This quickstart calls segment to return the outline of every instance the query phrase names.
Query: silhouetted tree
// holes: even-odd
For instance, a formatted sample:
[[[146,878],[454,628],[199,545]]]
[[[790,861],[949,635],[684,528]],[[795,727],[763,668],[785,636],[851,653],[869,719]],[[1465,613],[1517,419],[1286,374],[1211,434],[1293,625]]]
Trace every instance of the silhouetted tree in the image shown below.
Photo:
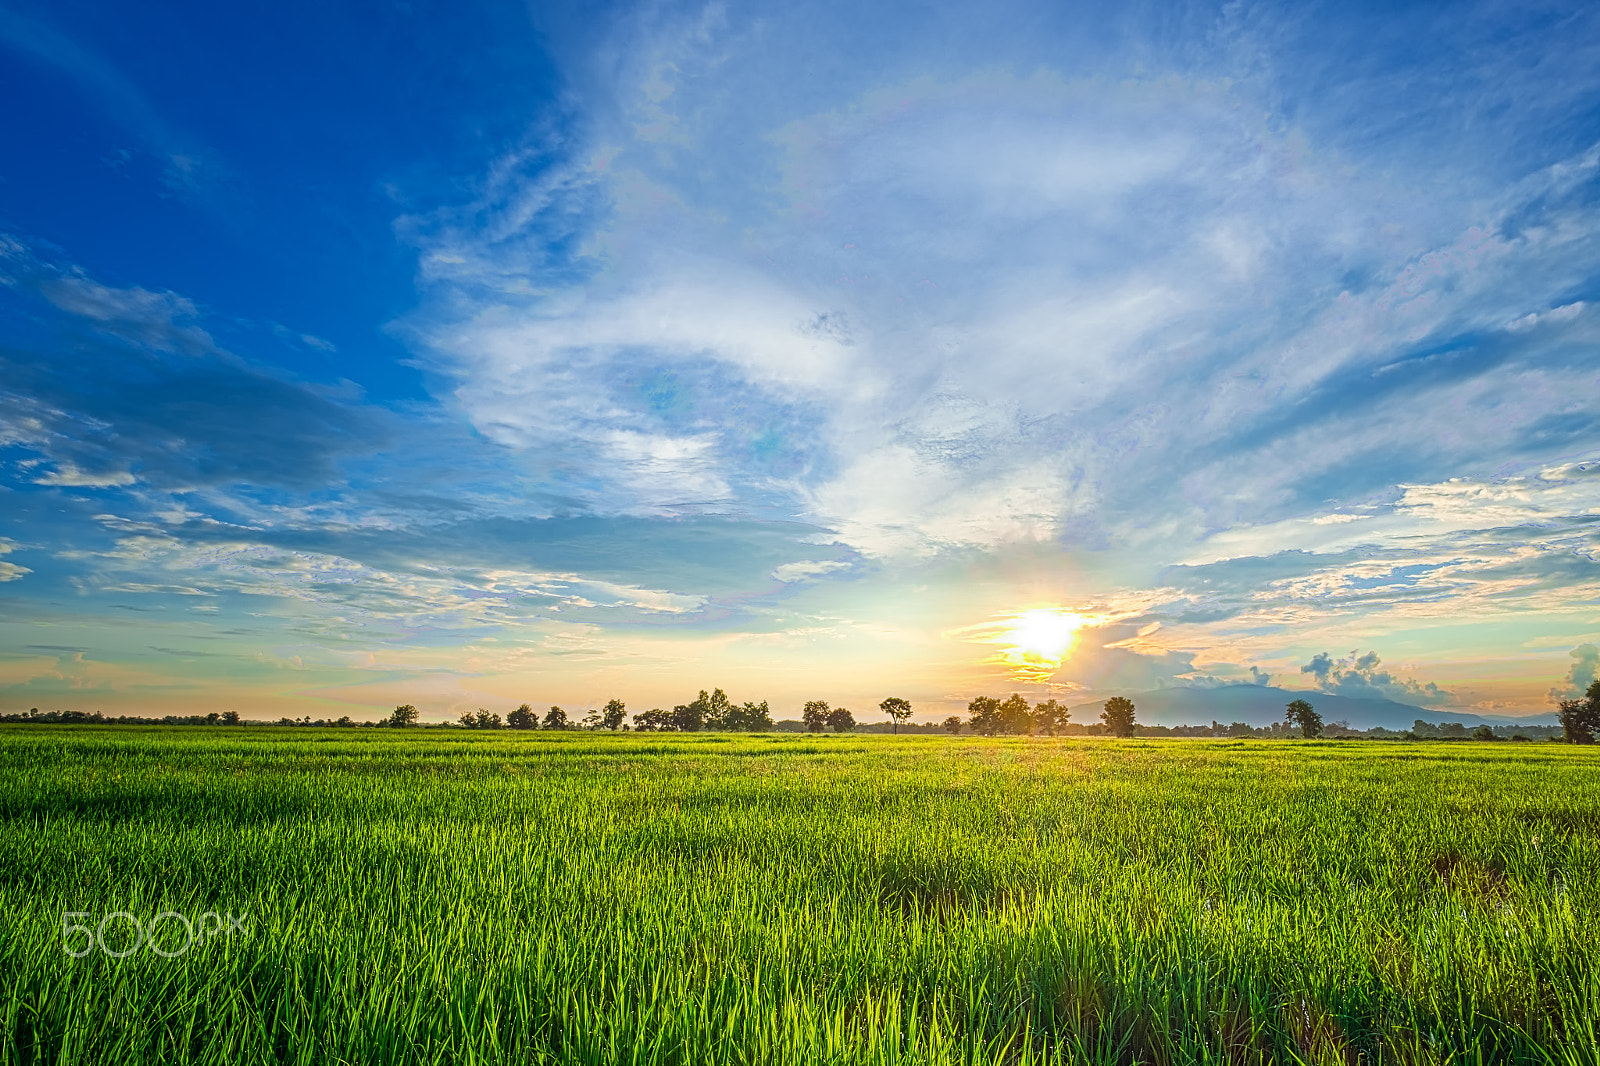
[[[1036,705],[1033,711],[1033,717],[1037,731],[1053,736],[1070,721],[1070,710],[1054,699],[1049,699]]]
[[[412,705],[407,704],[397,706],[386,721],[386,724],[392,727],[408,727],[413,725],[417,722],[419,715],[418,709]]]
[[[552,705],[545,715],[542,724],[544,729],[554,729],[558,730],[570,728],[571,724],[567,714],[561,707]]]
[[[674,714],[659,708],[654,709],[634,715],[634,730],[639,731],[670,731],[675,729],[674,720]]]
[[[723,714],[721,728],[727,730],[753,732],[766,732],[774,728],[767,700],[758,703],[746,702],[740,705],[732,706]]]
[[[823,732],[826,728],[830,708],[826,701],[813,700],[805,703],[801,719],[809,732]]]
[[[989,736],[994,735],[1000,727],[999,710],[1001,703],[996,697],[977,697],[970,701],[968,706],[970,726],[973,732]]]
[[[1559,719],[1566,742],[1577,744],[1594,744],[1595,733],[1600,730],[1600,678],[1591,684],[1582,698],[1559,701]]]
[[[1032,733],[1033,720],[1028,700],[1019,694],[1015,693],[1001,703],[998,710],[1000,729],[1007,733],[1022,735]]]
[[[1558,716],[1562,725],[1562,738],[1569,744],[1595,744],[1595,731],[1600,731],[1600,679],[1589,684],[1589,690],[1577,699],[1562,699]]]
[[[730,715],[734,708],[730,700],[721,688],[715,688],[709,696],[702,690],[696,702],[701,708],[701,728],[709,730],[722,730],[732,728],[729,724]]]
[[[1132,737],[1136,725],[1135,706],[1132,701],[1124,697],[1116,696],[1107,700],[1103,706],[1101,718],[1107,730],[1111,735],[1121,738]]]
[[[704,726],[709,704],[708,694],[702,689],[698,698],[688,704],[675,706],[671,714],[672,729],[687,732],[698,731]]]
[[[625,704],[621,699],[611,699],[604,707],[602,718],[602,724],[606,729],[614,731],[623,725],[626,717]]]
[[[912,705],[905,699],[898,697],[888,697],[880,703],[880,710],[891,718],[894,723],[894,730],[897,734],[899,723],[909,718],[912,713]]]
[[[961,720],[958,716],[953,715],[948,717],[943,721],[942,725],[945,731],[953,735],[959,734],[962,728],[963,724]]]
[[[1297,698],[1286,705],[1285,722],[1298,727],[1301,731],[1302,738],[1313,739],[1322,734],[1323,724],[1321,717],[1314,709],[1312,704],[1306,700]]]
[[[222,723],[228,725],[238,725],[240,721],[240,714],[236,711],[230,710],[222,713]]]
[[[517,729],[537,729],[537,719],[530,705],[524,703],[507,714],[507,723],[510,728]]]
[[[827,724],[836,732],[840,733],[853,730],[857,725],[850,711],[843,707],[836,707],[829,712],[827,718]]]

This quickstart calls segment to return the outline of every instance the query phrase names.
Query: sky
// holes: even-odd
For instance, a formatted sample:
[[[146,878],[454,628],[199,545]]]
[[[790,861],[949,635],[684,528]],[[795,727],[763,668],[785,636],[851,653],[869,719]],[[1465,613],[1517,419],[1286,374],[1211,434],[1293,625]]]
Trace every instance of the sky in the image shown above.
[[[410,702],[432,721],[484,706],[673,706],[712,686],[789,718],[818,698],[868,717],[889,694],[938,719],[980,694],[1083,700],[1177,686],[1265,684],[1500,714],[1546,713],[1600,667],[1600,6],[1576,3],[638,3],[154,3],[0,0],[0,710],[372,718]]]

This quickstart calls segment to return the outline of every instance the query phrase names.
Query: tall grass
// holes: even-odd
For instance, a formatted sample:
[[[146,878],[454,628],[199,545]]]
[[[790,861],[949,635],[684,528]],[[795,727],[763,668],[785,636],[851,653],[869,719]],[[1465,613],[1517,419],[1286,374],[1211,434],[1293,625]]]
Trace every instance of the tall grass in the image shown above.
[[[1600,756],[1564,746],[777,736],[745,738],[0,727],[0,1057],[6,1062],[292,1062],[807,1063],[1600,1062]],[[248,912],[247,935],[217,936],[176,958],[65,954],[62,913],[123,911],[147,920],[158,912]]]

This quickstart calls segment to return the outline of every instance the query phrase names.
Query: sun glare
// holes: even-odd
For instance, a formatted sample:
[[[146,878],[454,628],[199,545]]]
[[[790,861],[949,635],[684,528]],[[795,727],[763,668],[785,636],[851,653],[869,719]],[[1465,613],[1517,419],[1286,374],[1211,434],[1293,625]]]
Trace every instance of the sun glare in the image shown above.
[[[1061,662],[1074,643],[1078,631],[1089,621],[1082,616],[1057,609],[1035,609],[1026,611],[1004,622],[995,642],[1006,645],[1001,657],[1011,668],[1016,679],[1040,682],[1046,681],[1060,668]]]

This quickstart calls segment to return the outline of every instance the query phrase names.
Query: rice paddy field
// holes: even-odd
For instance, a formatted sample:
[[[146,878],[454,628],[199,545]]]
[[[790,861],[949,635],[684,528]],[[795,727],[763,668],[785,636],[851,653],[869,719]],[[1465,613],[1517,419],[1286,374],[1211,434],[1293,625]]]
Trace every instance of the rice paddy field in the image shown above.
[[[1591,1063],[1600,1062],[1600,755],[1564,745],[770,735],[765,736],[0,726],[0,1059],[7,1063]]]

